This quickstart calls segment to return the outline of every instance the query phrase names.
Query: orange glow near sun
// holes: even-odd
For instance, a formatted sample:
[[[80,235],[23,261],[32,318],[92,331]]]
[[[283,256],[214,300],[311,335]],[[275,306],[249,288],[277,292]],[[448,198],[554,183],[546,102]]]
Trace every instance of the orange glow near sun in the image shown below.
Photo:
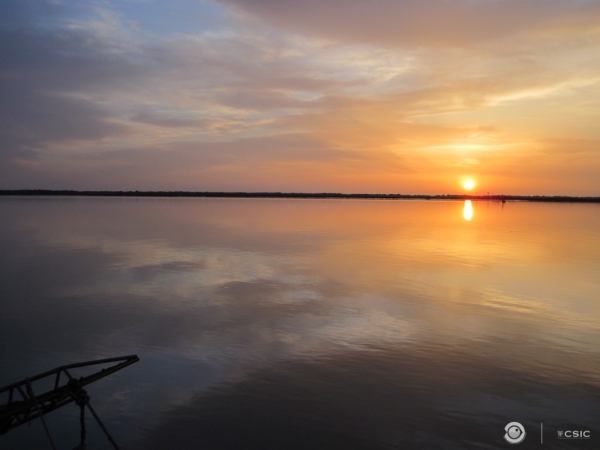
[[[471,179],[465,179],[462,184],[464,188],[465,189],[469,191],[473,189],[475,186],[475,181]]]

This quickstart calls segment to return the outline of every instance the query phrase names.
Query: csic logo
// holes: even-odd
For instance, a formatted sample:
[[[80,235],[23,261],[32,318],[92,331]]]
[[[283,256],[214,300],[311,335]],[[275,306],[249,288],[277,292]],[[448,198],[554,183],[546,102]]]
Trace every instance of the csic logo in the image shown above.
[[[564,431],[560,430],[562,431],[557,431],[558,437],[558,439],[589,439],[591,438],[591,434],[589,430],[568,430]]]
[[[518,444],[522,442],[526,437],[526,433],[523,425],[518,422],[511,422],[505,426],[505,432],[504,438],[508,443],[513,444]]]

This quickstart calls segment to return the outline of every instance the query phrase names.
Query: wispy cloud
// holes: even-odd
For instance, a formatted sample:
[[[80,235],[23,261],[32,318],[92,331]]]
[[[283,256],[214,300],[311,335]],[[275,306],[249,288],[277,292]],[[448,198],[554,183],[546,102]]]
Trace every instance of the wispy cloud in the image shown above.
[[[395,47],[418,46],[433,47],[468,47],[497,39],[512,38],[516,35],[562,34],[577,35],[598,31],[598,20],[600,16],[600,5],[594,0],[578,0],[574,1],[554,0],[431,0],[424,1],[412,0],[354,0],[342,3],[335,0],[310,0],[299,2],[292,0],[262,0],[250,2],[239,0],[221,0],[223,4],[234,6],[238,17],[250,20],[266,21],[272,25],[302,33],[312,34],[353,43],[365,43]]]
[[[144,15],[130,4],[108,3],[4,2],[4,20],[0,21],[0,161],[0,187],[146,188],[308,190],[320,188],[348,191],[438,191],[450,189],[466,170],[490,174],[504,170],[501,178],[515,191],[547,190],[558,170],[547,161],[535,165],[531,160],[541,153],[562,153],[561,186],[573,192],[589,193],[599,188],[594,180],[574,175],[583,169],[567,144],[556,150],[555,142],[598,142],[600,46],[600,6],[594,1],[530,0],[374,1],[332,2],[226,1],[173,4],[173,16],[150,1]],[[585,167],[600,167],[600,155],[592,143]],[[515,167],[537,174],[534,182],[512,174]]]

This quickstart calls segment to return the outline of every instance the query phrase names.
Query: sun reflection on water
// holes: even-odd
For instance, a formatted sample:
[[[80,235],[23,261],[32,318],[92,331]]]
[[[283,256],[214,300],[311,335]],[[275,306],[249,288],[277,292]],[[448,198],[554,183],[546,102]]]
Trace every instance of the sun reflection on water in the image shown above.
[[[470,200],[465,200],[463,211],[463,216],[466,221],[471,221],[471,220],[473,216],[473,210],[472,201]]]

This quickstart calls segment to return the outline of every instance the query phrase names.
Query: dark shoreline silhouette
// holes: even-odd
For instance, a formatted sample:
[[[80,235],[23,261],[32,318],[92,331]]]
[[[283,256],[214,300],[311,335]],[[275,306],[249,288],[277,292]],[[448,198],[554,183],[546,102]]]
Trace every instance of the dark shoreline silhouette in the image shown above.
[[[493,195],[448,194],[444,195],[400,194],[354,194],[332,193],[297,193],[275,192],[203,192],[181,191],[91,191],[27,189],[23,190],[0,190],[0,196],[72,196],[95,197],[199,197],[222,198],[288,198],[311,199],[366,199],[389,200],[408,200],[413,199],[436,200],[471,200],[498,201],[502,202],[511,201],[584,203],[600,203],[600,197],[550,196]]]

